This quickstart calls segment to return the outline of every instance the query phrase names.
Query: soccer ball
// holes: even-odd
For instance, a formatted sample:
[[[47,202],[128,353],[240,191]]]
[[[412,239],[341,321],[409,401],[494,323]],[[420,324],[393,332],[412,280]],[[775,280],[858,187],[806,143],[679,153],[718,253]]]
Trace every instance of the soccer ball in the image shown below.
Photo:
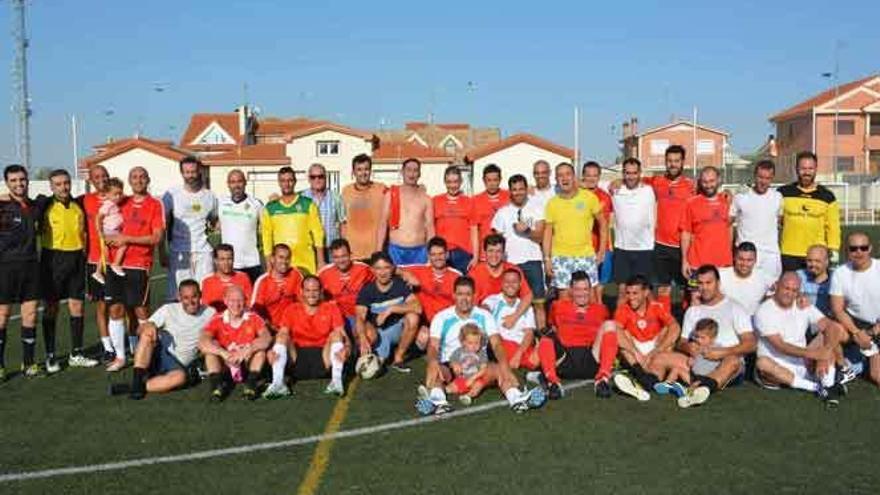
[[[367,380],[371,379],[377,376],[381,368],[381,362],[377,355],[371,353],[359,357],[355,367],[356,371],[361,378]]]

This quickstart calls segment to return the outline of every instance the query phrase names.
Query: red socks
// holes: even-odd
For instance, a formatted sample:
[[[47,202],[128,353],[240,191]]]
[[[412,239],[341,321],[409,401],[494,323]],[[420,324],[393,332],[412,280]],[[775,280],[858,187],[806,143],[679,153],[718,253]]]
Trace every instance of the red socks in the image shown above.
[[[540,339],[537,347],[541,368],[547,380],[553,383],[561,383],[556,371],[556,354],[553,339],[545,337]]]
[[[606,332],[602,335],[600,343],[599,360],[599,369],[596,378],[597,380],[610,377],[614,362],[618,352],[618,338],[616,332]]]

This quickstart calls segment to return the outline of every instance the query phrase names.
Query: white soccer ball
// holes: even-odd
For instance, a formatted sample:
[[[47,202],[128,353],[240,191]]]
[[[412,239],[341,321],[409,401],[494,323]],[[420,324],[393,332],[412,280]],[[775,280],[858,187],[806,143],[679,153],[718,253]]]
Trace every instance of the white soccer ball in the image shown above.
[[[381,368],[381,364],[380,360],[376,354],[369,354],[363,355],[358,358],[355,369],[358,374],[362,379],[367,380],[371,379],[377,376]]]

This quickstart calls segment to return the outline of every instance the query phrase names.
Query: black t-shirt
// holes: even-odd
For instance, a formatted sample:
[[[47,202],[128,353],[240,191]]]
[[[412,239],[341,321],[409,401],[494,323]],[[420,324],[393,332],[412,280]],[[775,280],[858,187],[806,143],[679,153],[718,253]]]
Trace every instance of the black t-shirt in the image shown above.
[[[27,199],[24,205],[14,200],[0,201],[0,263],[12,262],[37,261],[37,220],[41,214],[36,203]]]
[[[413,293],[410,288],[399,276],[394,275],[389,289],[384,292],[380,291],[375,281],[363,286],[359,292],[356,302],[357,306],[363,306],[368,308],[368,321],[379,328],[385,329],[399,322],[404,316],[400,314],[392,314],[387,318],[382,326],[376,325],[376,319],[377,315],[389,307],[404,303],[407,298]]]

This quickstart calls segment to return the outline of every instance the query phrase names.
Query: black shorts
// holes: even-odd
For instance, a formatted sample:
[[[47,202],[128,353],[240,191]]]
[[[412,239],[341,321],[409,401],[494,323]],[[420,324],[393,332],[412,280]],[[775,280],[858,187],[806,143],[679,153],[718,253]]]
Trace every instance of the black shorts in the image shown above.
[[[104,299],[108,304],[118,303],[123,305],[127,308],[131,308],[147,306],[149,299],[149,273],[145,270],[124,268],[125,277],[121,277],[112,270],[106,270],[104,291],[105,295]]]
[[[595,377],[599,369],[599,364],[594,357],[590,347],[566,347],[554,336],[554,341],[557,360],[556,370],[559,377],[566,379],[591,379]]]
[[[43,299],[50,302],[54,302],[64,299],[84,300],[85,290],[85,256],[83,251],[63,251],[44,249],[41,254],[40,269],[40,281]]]
[[[682,264],[681,249],[678,247],[673,247],[655,243],[653,263],[654,261],[653,271],[654,279],[657,285],[664,286],[672,285],[673,280],[678,286],[682,287],[686,285],[686,281],[681,273]]]
[[[638,251],[624,250],[615,248],[613,258],[613,277],[615,282],[619,284],[625,284],[630,277],[637,275],[645,276],[650,283],[653,279],[654,251]]]
[[[805,256],[796,256],[786,255],[782,254],[781,259],[782,267],[783,271],[796,271],[803,268],[806,268]]]
[[[517,265],[522,271],[529,286],[533,294],[533,301],[538,302],[543,302],[546,298],[546,292],[545,275],[542,261],[537,260],[533,260]]]
[[[246,274],[249,278],[252,284],[254,284],[257,278],[264,273],[262,266],[257,265],[257,266],[242,268],[236,270]]]
[[[296,360],[293,365],[291,375],[296,380],[321,379],[330,377],[330,369],[325,366],[323,358],[323,347],[303,347],[296,349]]]
[[[97,264],[87,263],[86,266],[86,296],[89,301],[96,302],[105,300],[105,285],[96,280],[91,276],[97,271],[98,267]]]
[[[40,296],[40,284],[39,279],[40,273],[39,262],[35,260],[31,261],[11,262],[0,263],[0,304],[10,304],[38,300]]]

